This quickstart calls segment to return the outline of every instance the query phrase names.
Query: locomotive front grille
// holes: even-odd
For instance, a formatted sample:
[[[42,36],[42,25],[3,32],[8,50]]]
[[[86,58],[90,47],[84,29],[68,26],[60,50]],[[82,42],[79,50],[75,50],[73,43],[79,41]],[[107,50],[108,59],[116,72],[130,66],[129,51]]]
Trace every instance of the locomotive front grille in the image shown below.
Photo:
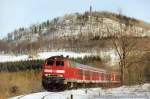
[[[51,75],[49,76],[43,76],[42,78],[43,82],[52,83],[56,83],[63,82],[64,78],[62,77],[59,76],[61,75]]]
[[[49,75],[51,77],[59,77],[59,75],[51,75],[53,74]]]
[[[63,75],[61,74],[46,74],[43,76],[50,77],[63,77]]]

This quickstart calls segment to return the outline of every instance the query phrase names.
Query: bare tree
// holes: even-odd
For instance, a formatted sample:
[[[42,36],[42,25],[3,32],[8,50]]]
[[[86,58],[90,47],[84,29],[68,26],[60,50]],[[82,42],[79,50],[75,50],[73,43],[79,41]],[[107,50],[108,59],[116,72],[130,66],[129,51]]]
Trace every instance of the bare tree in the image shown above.
[[[119,29],[117,33],[113,33],[113,35],[111,39],[112,40],[112,44],[117,53],[117,54],[119,58],[119,64],[120,76],[121,74],[120,78],[121,84],[122,85],[124,84],[125,76],[125,68],[126,68],[132,65],[133,62],[131,62],[127,59],[131,56],[129,55],[133,55],[133,52],[135,51],[133,51],[136,45],[136,37],[131,37],[131,34],[135,32],[134,31],[133,28],[131,31],[130,26],[130,19],[126,19],[126,23],[123,23],[122,20],[124,21],[124,20],[120,14],[120,16]],[[107,29],[108,33],[112,33],[109,28],[107,25]]]

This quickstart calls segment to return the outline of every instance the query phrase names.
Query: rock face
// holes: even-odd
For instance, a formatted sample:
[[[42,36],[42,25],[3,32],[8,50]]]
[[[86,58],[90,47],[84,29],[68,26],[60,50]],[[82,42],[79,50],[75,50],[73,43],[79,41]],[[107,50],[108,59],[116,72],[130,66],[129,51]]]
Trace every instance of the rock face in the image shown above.
[[[49,40],[57,38],[65,39],[70,37],[71,38],[79,38],[84,37],[89,38],[96,37],[100,38],[109,37],[119,32],[121,28],[120,25],[122,25],[122,27],[125,27],[125,25],[128,25],[128,29],[132,30],[133,31],[134,29],[134,33],[130,32],[131,33],[127,33],[127,35],[138,36],[150,36],[150,32],[148,27],[150,27],[150,25],[145,23],[144,25],[141,25],[141,22],[139,21],[125,16],[107,12],[95,12],[89,13],[91,12],[85,12],[84,14],[74,13],[76,14],[71,14],[56,18],[50,21],[44,22],[43,23],[34,25],[29,28],[21,28],[13,32],[8,34],[8,35],[5,39],[9,41],[16,42],[18,43],[21,42],[27,41],[32,42],[36,42],[40,40],[41,38],[47,40]],[[108,31],[109,28],[109,33]]]

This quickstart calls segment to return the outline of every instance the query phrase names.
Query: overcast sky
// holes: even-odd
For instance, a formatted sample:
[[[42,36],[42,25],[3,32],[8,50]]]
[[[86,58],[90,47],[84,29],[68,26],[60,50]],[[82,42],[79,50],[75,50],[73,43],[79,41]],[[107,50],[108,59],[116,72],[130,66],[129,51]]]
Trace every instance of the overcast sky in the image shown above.
[[[47,20],[48,19],[52,19],[55,17],[62,16],[65,14],[67,14],[77,12],[81,12],[81,13],[86,11],[89,10],[90,3],[93,7],[93,10],[100,11],[109,11],[118,13],[119,9],[121,9],[122,13],[128,16],[133,17],[146,21],[150,23],[150,0],[0,0],[0,37],[3,37],[7,35],[7,33],[12,31],[17,28],[22,27],[28,27],[33,24],[35,23],[39,23]]]

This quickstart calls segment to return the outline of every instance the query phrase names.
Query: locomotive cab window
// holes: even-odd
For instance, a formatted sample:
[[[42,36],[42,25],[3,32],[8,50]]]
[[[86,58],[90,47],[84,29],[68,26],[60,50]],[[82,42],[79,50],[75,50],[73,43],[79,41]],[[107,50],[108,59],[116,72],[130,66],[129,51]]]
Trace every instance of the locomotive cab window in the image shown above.
[[[64,66],[64,62],[62,61],[56,61],[56,66]]]
[[[47,65],[51,65],[50,66],[54,65],[54,61],[52,60],[47,60]]]

